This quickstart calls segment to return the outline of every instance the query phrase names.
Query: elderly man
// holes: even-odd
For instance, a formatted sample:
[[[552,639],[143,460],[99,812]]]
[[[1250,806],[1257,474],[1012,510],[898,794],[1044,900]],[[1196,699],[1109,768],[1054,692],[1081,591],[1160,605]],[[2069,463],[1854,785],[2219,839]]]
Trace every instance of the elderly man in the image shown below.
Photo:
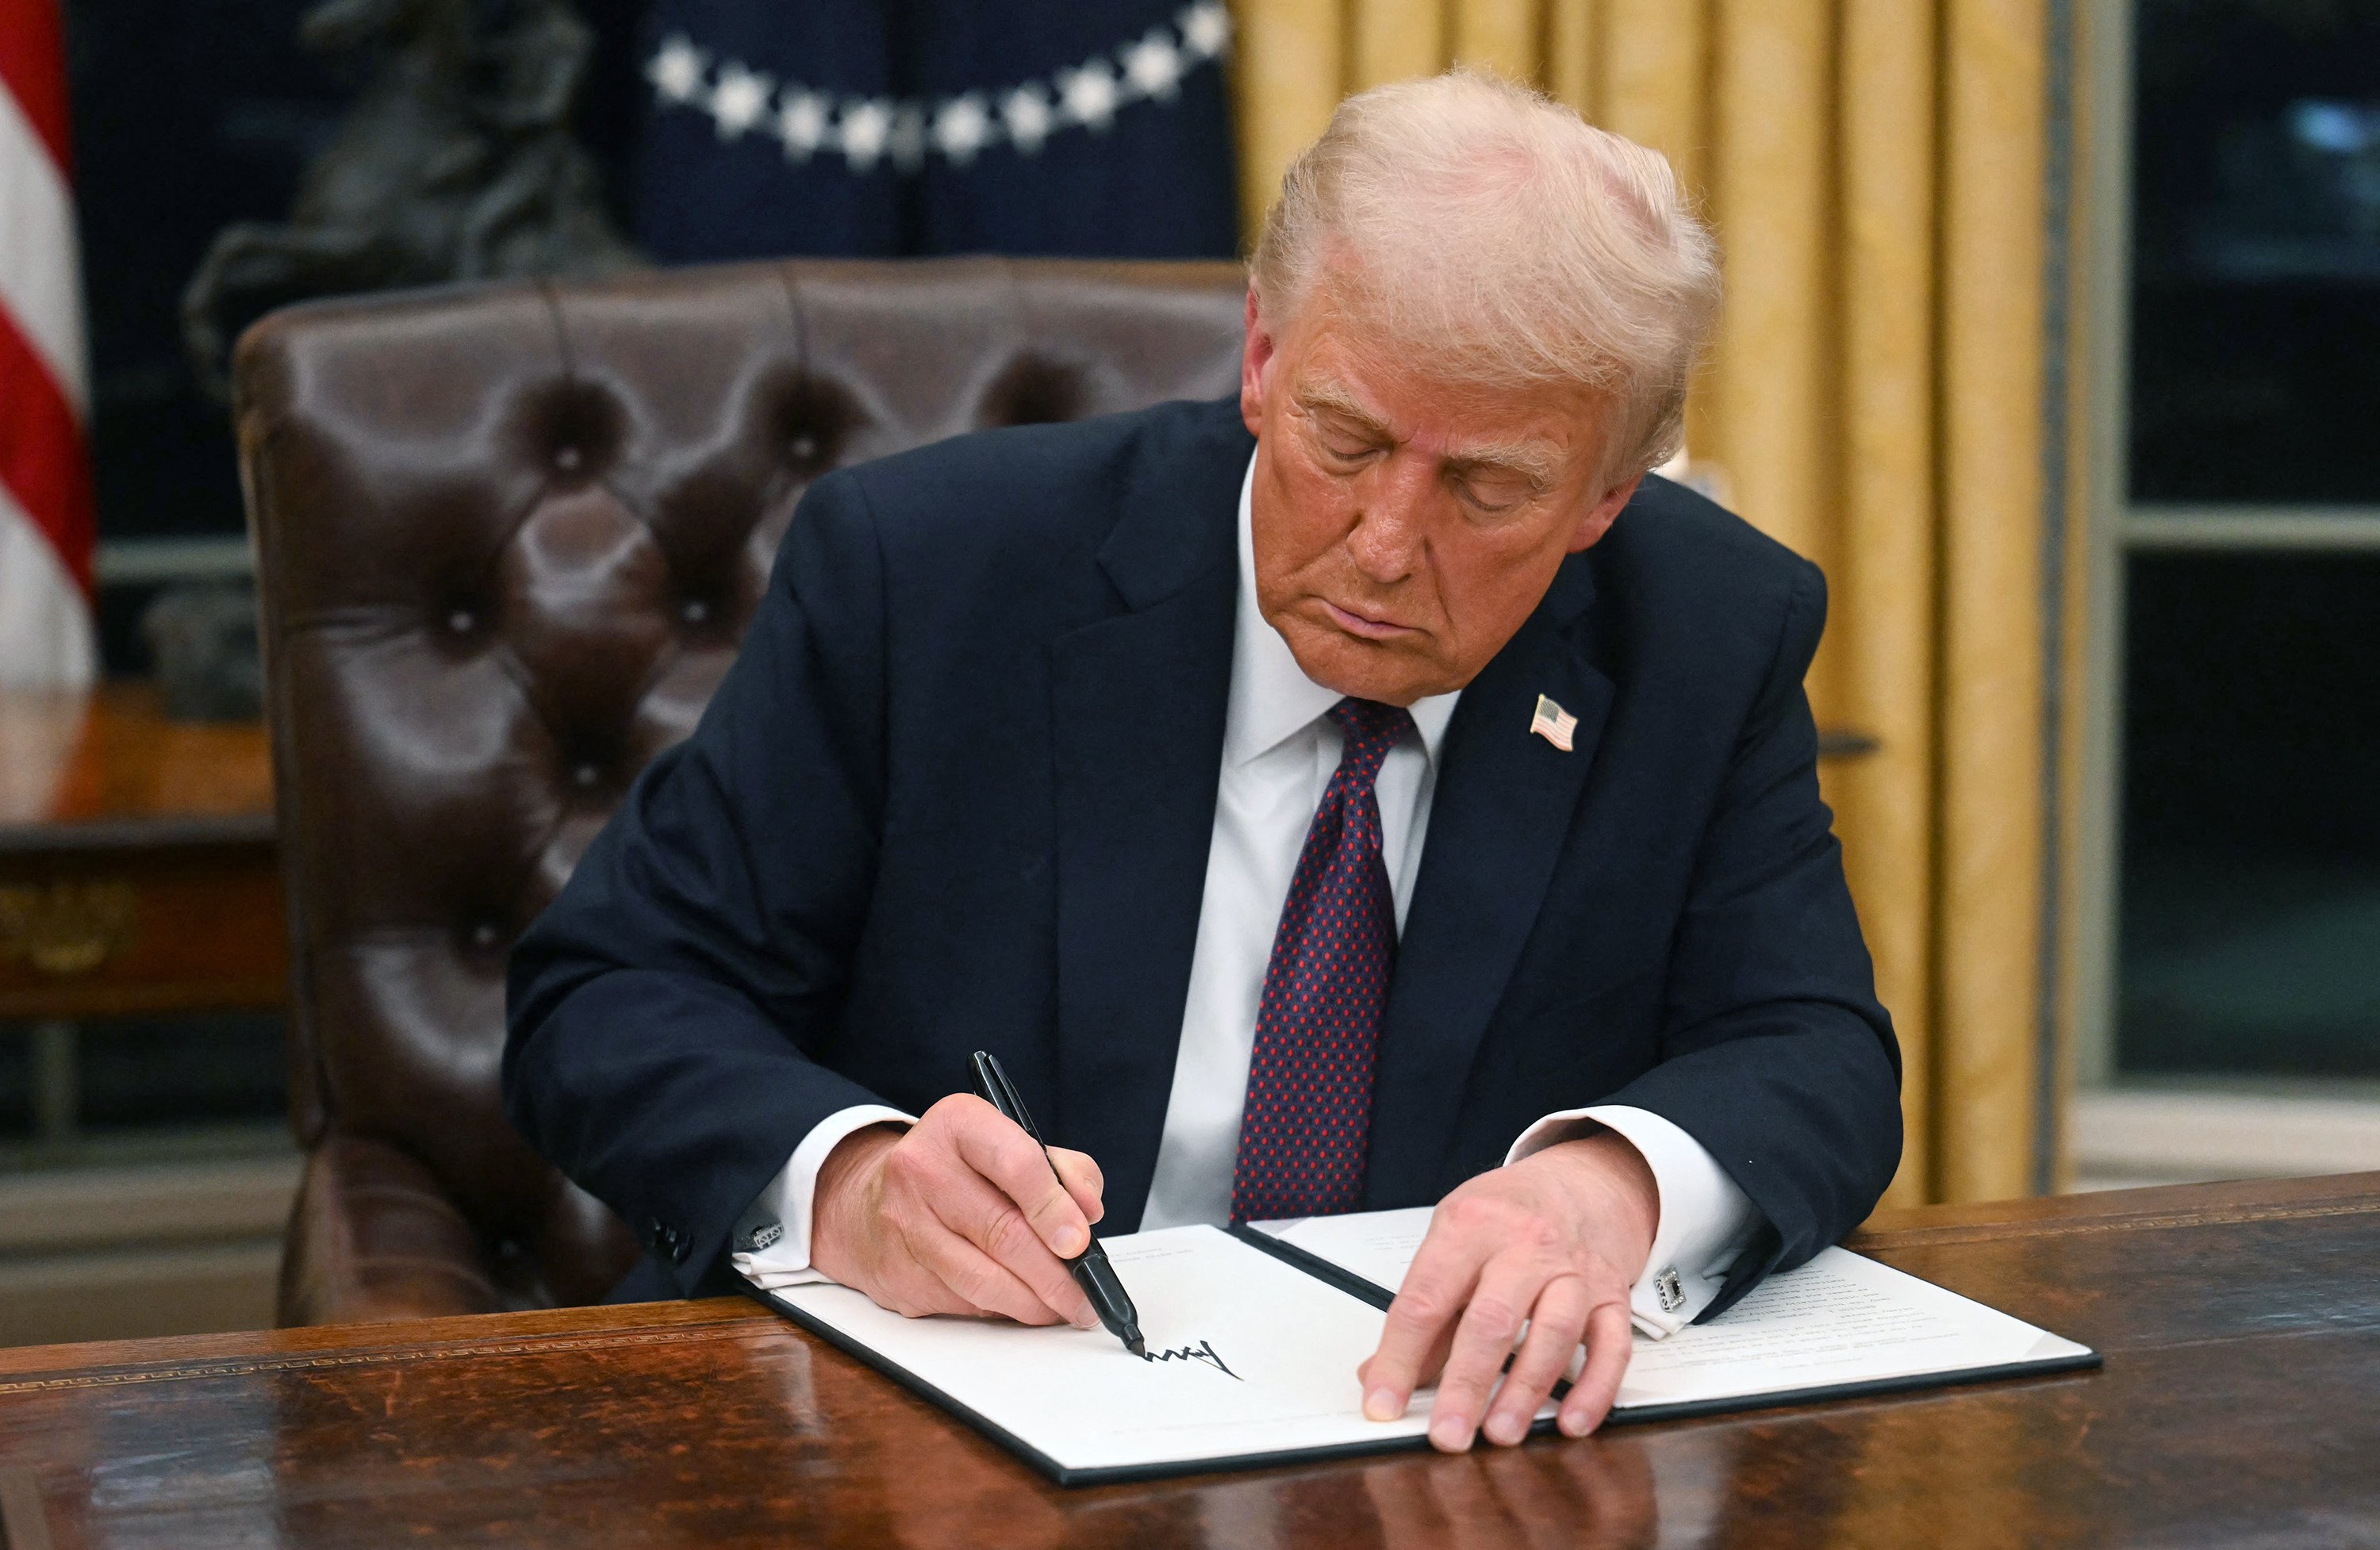
[[[1816,570],[1649,469],[1678,445],[1686,378],[1717,303],[1711,248],[1661,159],[1516,88],[1461,74],[1354,97],[1292,170],[1254,258],[1240,400],[968,437],[821,478],[803,502],[738,660],[691,739],[656,759],[516,956],[505,1072],[510,1112],[533,1142],[640,1230],[652,1252],[620,1296],[724,1288],[733,1271],[833,1278],[901,1312],[1092,1321],[1061,1260],[1108,1230],[1436,1204],[1431,1228],[1360,1378],[1366,1411],[1392,1416],[1433,1378],[1432,1441],[1512,1443],[1585,1345],[1559,1423],[1578,1435],[1609,1409],[1637,1327],[1658,1337],[1834,1241],[1869,1211],[1898,1161],[1897,1060],[1815,780],[1815,735],[1801,683],[1823,625]],[[997,1049],[1056,1142],[1063,1188],[1022,1131],[961,1090],[973,1047]]]

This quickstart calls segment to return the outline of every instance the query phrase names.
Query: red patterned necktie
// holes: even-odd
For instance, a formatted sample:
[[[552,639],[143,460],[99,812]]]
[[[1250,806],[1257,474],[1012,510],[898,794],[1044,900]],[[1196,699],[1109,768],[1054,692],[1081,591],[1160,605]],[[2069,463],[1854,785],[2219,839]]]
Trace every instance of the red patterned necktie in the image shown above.
[[[1387,753],[1415,724],[1402,708],[1350,697],[1328,712],[1345,739],[1341,761],[1320,800],[1290,884],[1262,989],[1233,1181],[1232,1216],[1234,1222],[1341,1213],[1355,1209],[1362,1194],[1375,1058],[1396,947],[1394,906],[1384,859],[1375,781]]]

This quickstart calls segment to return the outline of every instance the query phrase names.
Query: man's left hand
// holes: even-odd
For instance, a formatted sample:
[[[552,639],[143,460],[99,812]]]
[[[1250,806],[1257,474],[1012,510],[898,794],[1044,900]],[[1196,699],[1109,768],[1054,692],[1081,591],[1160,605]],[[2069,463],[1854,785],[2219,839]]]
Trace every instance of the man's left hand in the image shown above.
[[[1390,1311],[1379,1347],[1358,1369],[1366,1416],[1382,1421],[1402,1415],[1415,1387],[1438,1380],[1429,1438],[1442,1451],[1463,1452],[1476,1433],[1498,1444],[1519,1443],[1584,1340],[1586,1364],[1557,1412],[1564,1435],[1583,1436],[1601,1423],[1616,1396],[1631,1350],[1630,1290],[1649,1257],[1658,1220],[1658,1193],[1652,1172],[1633,1145],[1614,1132],[1605,1132],[1553,1146],[1471,1180],[1443,1199]],[[1500,1390],[1496,1383],[1509,1355],[1512,1363]]]

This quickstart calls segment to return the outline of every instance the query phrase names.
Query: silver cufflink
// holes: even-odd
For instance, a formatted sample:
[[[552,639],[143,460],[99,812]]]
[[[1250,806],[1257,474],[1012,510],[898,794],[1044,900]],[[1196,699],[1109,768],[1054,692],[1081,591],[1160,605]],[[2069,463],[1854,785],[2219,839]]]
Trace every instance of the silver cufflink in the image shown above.
[[[1682,1308],[1686,1301],[1679,1273],[1675,1267],[1669,1267],[1659,1273],[1655,1279],[1654,1286],[1662,1310],[1666,1313],[1675,1313]]]

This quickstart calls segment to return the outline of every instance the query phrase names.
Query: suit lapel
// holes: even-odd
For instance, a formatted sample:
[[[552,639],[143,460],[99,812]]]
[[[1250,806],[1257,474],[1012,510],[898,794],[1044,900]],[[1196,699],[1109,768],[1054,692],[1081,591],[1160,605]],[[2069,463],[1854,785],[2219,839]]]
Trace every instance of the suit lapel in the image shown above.
[[[1252,442],[1234,418],[1210,426],[1187,451],[1148,458],[1172,478],[1127,480],[1126,510],[1099,558],[1129,611],[1063,636],[1052,647],[1052,715],[1057,837],[1058,1101],[1050,1139],[1092,1153],[1105,1169],[1111,1231],[1132,1231],[1146,1200],[1164,1124],[1200,913],[1228,704],[1236,570],[1232,511]]]
[[[1536,614],[1466,690],[1445,739],[1421,868],[1401,940],[1376,1075],[1366,1205],[1373,1208],[1434,1201],[1475,1054],[1531,929],[1567,836],[1615,693],[1611,680],[1590,662],[1578,639],[1592,588],[1584,563],[1572,561]],[[1567,753],[1527,731],[1538,695],[1548,696],[1579,720]]]

